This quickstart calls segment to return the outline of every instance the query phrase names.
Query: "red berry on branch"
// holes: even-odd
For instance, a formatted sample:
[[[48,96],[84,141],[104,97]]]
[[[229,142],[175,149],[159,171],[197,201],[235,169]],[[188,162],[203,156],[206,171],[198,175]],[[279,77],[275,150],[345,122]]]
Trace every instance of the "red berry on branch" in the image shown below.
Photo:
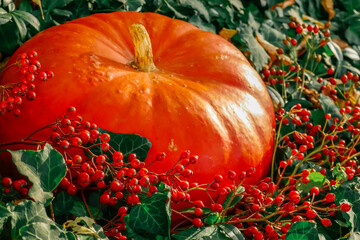
[[[340,209],[344,212],[348,212],[352,209],[351,208],[350,204],[346,203],[342,203],[340,207]]]
[[[324,219],[321,220],[322,225],[326,227],[330,227],[332,224],[331,220],[329,219],[324,218]]]
[[[202,220],[199,218],[195,218],[192,220],[192,225],[193,223],[194,227],[198,227],[197,228],[202,226]]]

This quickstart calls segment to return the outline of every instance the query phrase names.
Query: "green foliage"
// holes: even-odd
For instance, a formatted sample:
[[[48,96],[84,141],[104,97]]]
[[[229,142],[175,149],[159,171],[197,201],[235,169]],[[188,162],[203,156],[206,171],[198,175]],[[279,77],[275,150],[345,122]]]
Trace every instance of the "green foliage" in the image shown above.
[[[285,240],[319,240],[318,233],[316,226],[316,224],[309,222],[305,221],[301,221],[293,224],[290,230],[287,232]]]
[[[52,197],[52,191],[57,187],[61,180],[66,174],[67,168],[62,155],[48,144],[46,144],[43,150],[37,151],[26,150],[10,151],[13,161],[17,167],[18,170],[22,175],[27,176],[33,185],[29,192],[29,196],[36,201],[43,203],[47,203]]]
[[[151,196],[147,198],[144,198],[142,202],[131,209],[126,222],[127,226],[136,234],[144,236],[149,235],[160,235],[170,237],[170,219],[171,215],[170,202],[169,200],[171,195],[168,191],[163,193],[156,193]]]
[[[109,144],[117,151],[122,152],[125,160],[130,153],[135,153],[138,159],[142,161],[146,159],[148,151],[151,147],[151,143],[148,139],[143,137],[139,135],[131,134],[127,134],[113,133],[100,128],[97,128],[101,135],[103,133],[107,133],[110,135],[110,139]],[[98,155],[103,154],[107,154],[111,160],[111,156],[109,152],[103,152],[100,145],[95,147],[91,149],[93,153]],[[100,143],[99,139],[96,143]]]
[[[208,227],[192,228],[189,229],[178,233],[172,236],[174,239],[179,240],[230,240],[228,239],[235,240],[241,240],[245,239],[239,230],[239,229],[230,224],[222,223],[223,224],[213,225]]]

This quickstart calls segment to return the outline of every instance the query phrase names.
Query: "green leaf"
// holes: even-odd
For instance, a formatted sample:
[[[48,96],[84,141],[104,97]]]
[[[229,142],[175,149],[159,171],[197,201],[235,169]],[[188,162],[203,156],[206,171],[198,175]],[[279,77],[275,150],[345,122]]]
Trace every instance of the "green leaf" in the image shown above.
[[[9,22],[3,25],[0,25],[0,40],[1,38],[0,45],[0,52],[5,53],[9,55],[11,55],[21,43],[19,33],[19,31],[16,26],[14,22]]]
[[[315,224],[307,221],[301,221],[299,222],[295,222],[291,227],[287,233],[285,239],[286,240],[319,240],[318,233],[318,231]]]
[[[125,8],[128,11],[141,11],[144,4],[146,4],[146,1],[144,0],[128,0],[124,1],[126,5]]]
[[[70,3],[74,1],[75,0],[60,0],[52,1],[54,0],[50,0],[46,2],[48,3],[47,6],[47,10],[50,11],[56,8],[60,8],[64,7]]]
[[[339,45],[332,41],[331,41],[327,43],[327,46],[330,48],[334,55],[336,57],[338,61],[343,61],[343,54],[341,48],[340,49]]]
[[[27,176],[33,185],[29,192],[29,196],[33,198],[33,199],[42,203],[46,202],[53,197],[51,192],[58,186],[62,179],[66,174],[67,168],[64,160],[61,154],[56,150],[52,148],[50,144],[45,144],[44,149],[39,151],[25,150],[20,150],[14,151],[8,150],[12,156],[12,159],[18,170],[22,175]]]
[[[27,31],[26,25],[23,20],[12,13],[11,14],[12,18],[14,21],[19,31],[20,35],[20,39],[23,40],[24,40],[26,35]]]
[[[346,29],[345,34],[345,36],[347,40],[350,44],[360,45],[360,40],[359,27],[355,26],[350,26]]]
[[[72,205],[72,208],[68,211],[73,215],[74,215],[78,217],[82,217],[86,216],[90,217],[90,216],[82,199],[74,198]],[[99,210],[97,207],[91,206],[88,202],[88,207],[90,211],[93,216],[96,216]],[[103,214],[99,214],[100,217]]]
[[[191,7],[192,9],[196,11],[202,16],[206,19],[206,21],[210,22],[210,18],[208,10],[201,1],[197,0],[179,0],[179,3],[182,5]]]
[[[319,97],[319,101],[321,105],[321,106],[325,113],[330,113],[332,117],[336,117],[340,119],[342,118],[342,116],[339,111],[339,108],[336,106],[331,98],[326,96],[322,94],[321,93]]]
[[[151,147],[151,142],[147,139],[139,135],[133,134],[127,134],[113,133],[100,128],[97,129],[101,133],[107,133],[110,135],[110,139],[109,143],[115,150],[123,153],[125,160],[130,153],[135,153],[138,159],[142,161],[146,159],[148,152]],[[109,158],[111,159],[110,153],[102,151],[100,145],[91,149],[93,153],[98,155],[103,153],[108,154]],[[96,143],[99,143],[99,139]]]
[[[353,12],[353,10],[360,10],[360,1],[356,0],[342,0],[340,1],[339,1],[345,8],[348,12]]]
[[[208,215],[204,220],[204,222],[208,225],[212,225],[216,223],[218,219],[219,218],[217,213],[212,213]]]
[[[8,219],[11,215],[11,213],[8,208],[4,207],[5,206],[0,206],[0,229],[3,229],[3,225],[7,222]]]
[[[316,187],[321,188],[323,185],[326,179],[326,177],[320,173],[318,172],[311,172],[308,177],[310,181],[309,183],[305,184],[301,182],[297,187],[298,190],[302,190],[305,194],[309,193],[312,187]]]
[[[12,17],[10,16],[12,15],[5,10],[6,9],[0,8],[0,24],[4,24],[10,21]]]
[[[238,240],[245,240],[245,239],[242,234],[238,228],[231,224],[225,223],[223,223],[218,225],[225,233],[229,238],[229,239]]]
[[[245,239],[239,230],[235,227],[229,224],[223,223],[223,224],[208,226],[210,227],[203,227],[197,228],[193,227],[186,230],[173,235],[171,236],[175,239],[180,240],[236,240],[241,240]]]
[[[237,189],[236,195],[232,200],[228,208],[231,208],[237,204],[243,197],[243,195],[239,195],[244,192],[245,188],[241,186]],[[229,202],[234,192],[234,190],[232,190],[226,197],[222,205],[224,209],[226,209],[225,208]]]
[[[151,234],[156,234],[170,237],[170,218],[171,214],[170,203],[170,194],[169,192],[165,194],[160,193],[156,193],[149,197],[143,199],[141,203],[132,208],[129,214],[128,224],[130,228],[137,233],[142,233],[147,232]]]
[[[348,47],[344,49],[343,52],[344,56],[356,61],[360,61],[360,57],[357,51],[356,51],[352,48]]]
[[[17,16],[27,22],[32,26],[38,31],[40,30],[40,24],[39,20],[36,17],[29,13],[24,11],[18,10],[14,11],[13,10],[12,14]]]
[[[60,215],[65,215],[69,213],[72,208],[73,210],[74,202],[74,196],[71,195],[64,191],[61,191],[55,198],[53,202],[53,206],[54,214],[55,216]],[[76,216],[78,216],[77,214]]]
[[[67,10],[59,9],[53,9],[52,12],[54,15],[63,16],[69,18],[72,16],[72,12]]]
[[[20,235],[22,238],[20,239],[27,240],[31,240],[35,239],[48,240],[60,239],[64,240],[68,239],[75,240],[75,236],[71,233],[70,232],[66,232],[58,227],[54,224],[52,224],[41,222],[35,222],[27,224],[19,229]]]
[[[1,221],[5,218],[10,218],[11,230],[11,239],[53,239],[76,240],[73,234],[68,232],[51,220],[47,215],[45,208],[43,204],[34,202],[30,200],[25,200],[20,202],[16,206],[11,203],[7,204],[6,211],[0,206],[0,217]],[[35,235],[38,238],[34,238]]]
[[[245,42],[248,49],[250,53],[250,59],[252,62],[255,69],[259,71],[267,64],[270,59],[270,58],[267,53],[264,49],[258,42],[255,37],[254,37],[252,28],[246,24],[242,24],[239,26],[240,30],[237,34],[240,38],[241,40]]]

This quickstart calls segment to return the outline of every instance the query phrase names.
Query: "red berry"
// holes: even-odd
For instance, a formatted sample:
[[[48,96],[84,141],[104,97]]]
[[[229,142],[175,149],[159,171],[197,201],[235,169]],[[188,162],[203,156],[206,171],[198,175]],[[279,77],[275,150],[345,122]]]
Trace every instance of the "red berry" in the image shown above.
[[[310,219],[314,219],[316,216],[316,214],[313,210],[309,209],[308,211],[307,209],[306,216],[306,217]]]
[[[329,113],[325,114],[324,118],[325,116],[325,120],[326,118],[327,120],[331,119],[331,115],[332,114]]]
[[[299,27],[296,27],[296,31],[299,35],[300,34],[303,32],[303,28],[301,26],[297,26]]]
[[[103,133],[100,138],[102,142],[109,142],[110,138],[110,135],[107,133]]]
[[[347,212],[351,210],[351,206],[347,203],[342,203],[340,207],[340,208],[343,212]]]
[[[69,195],[75,195],[77,191],[77,187],[73,184],[69,184],[67,188],[67,191]]]
[[[311,195],[315,195],[315,196],[319,194],[320,191],[319,188],[314,186],[315,187],[312,187],[310,191]]]
[[[3,186],[8,187],[10,187],[12,184],[12,179],[8,177],[4,177],[2,180],[2,182]]]
[[[195,218],[192,220],[192,225],[193,223],[194,227],[198,227],[197,228],[202,226],[202,220],[199,218]]]
[[[326,202],[330,202],[329,203],[334,201],[335,199],[335,194],[331,193],[328,193],[325,198]]]
[[[105,193],[101,195],[100,198],[100,203],[105,204],[109,204],[110,202],[110,194],[106,193]]]
[[[204,211],[200,208],[195,208],[194,213],[196,216],[201,216],[203,212]]]
[[[321,220],[322,225],[326,227],[328,227],[332,225],[332,223],[330,219],[327,219],[325,218]]]
[[[222,175],[216,175],[214,179],[216,181],[214,182],[220,183],[223,179]]]
[[[108,151],[110,147],[109,143],[105,142],[104,141],[101,145],[101,149],[104,151]]]
[[[215,206],[215,211],[221,213],[223,210],[223,208],[221,204],[215,204],[214,208]]]

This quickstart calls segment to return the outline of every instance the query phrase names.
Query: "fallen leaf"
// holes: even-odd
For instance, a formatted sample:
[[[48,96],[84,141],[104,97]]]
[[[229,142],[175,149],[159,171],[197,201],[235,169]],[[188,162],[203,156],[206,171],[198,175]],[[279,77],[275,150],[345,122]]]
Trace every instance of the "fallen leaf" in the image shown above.
[[[276,4],[271,7],[272,10],[275,10],[276,7],[280,7],[280,8],[284,9],[294,4],[295,4],[295,0],[287,0]]]
[[[230,40],[238,31],[236,30],[224,28],[222,28],[222,29],[219,33],[220,36],[229,41],[230,41]]]
[[[335,15],[334,5],[333,0],[321,0],[321,2],[320,2],[324,9],[328,14],[329,16],[328,15],[328,20],[331,20]]]
[[[265,40],[261,34],[256,34],[255,37],[259,43],[266,51],[269,54],[271,63],[272,62],[274,62],[277,60],[281,60],[285,65],[289,65],[292,64],[291,60],[289,57],[282,53],[283,54],[279,54],[277,51],[278,47],[277,47]]]
[[[321,22],[317,20],[316,19],[304,14],[303,13],[302,18],[305,22],[307,20],[311,22],[316,24],[319,28],[320,29],[324,29],[325,27],[325,25]]]
[[[313,89],[304,89],[303,92],[305,96],[313,105],[313,107],[318,108],[322,107],[321,106],[320,102],[319,101],[319,95],[320,95],[317,90]]]

